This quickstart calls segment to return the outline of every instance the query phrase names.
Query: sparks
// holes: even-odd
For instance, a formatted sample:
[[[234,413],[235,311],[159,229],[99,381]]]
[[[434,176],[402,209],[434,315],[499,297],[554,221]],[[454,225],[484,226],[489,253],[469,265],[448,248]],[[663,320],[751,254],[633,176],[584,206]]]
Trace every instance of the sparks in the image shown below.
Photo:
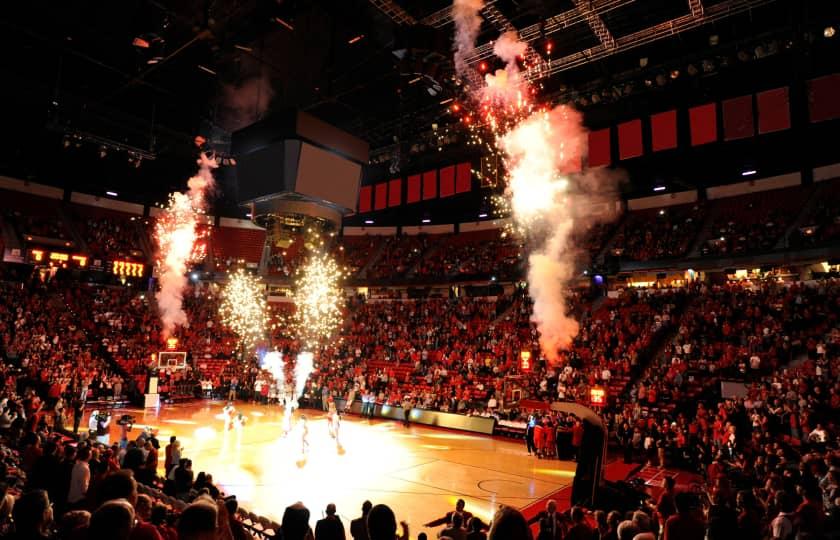
[[[315,253],[299,271],[294,290],[294,298],[296,306],[295,316],[299,338],[309,348],[317,348],[328,343],[334,335],[342,320],[342,309],[344,305],[344,297],[338,284],[344,274],[326,253]]]
[[[169,204],[157,217],[155,225],[155,236],[158,248],[157,264],[159,273],[160,289],[156,294],[162,322],[164,340],[171,335],[176,325],[184,325],[188,323],[186,314],[182,307],[183,291],[188,282],[186,275],[188,264],[202,260],[206,248],[203,238],[206,233],[199,228],[199,221],[206,208],[206,195],[213,185],[212,169],[217,166],[214,161],[201,154],[199,161],[200,167],[199,173],[188,181],[189,190],[185,193],[176,192],[170,195]]]
[[[238,337],[241,349],[246,353],[254,349],[258,341],[264,338],[266,332],[268,320],[268,309],[260,281],[250,274],[240,269],[229,276],[229,280],[222,293],[222,301],[219,308],[220,318]]]

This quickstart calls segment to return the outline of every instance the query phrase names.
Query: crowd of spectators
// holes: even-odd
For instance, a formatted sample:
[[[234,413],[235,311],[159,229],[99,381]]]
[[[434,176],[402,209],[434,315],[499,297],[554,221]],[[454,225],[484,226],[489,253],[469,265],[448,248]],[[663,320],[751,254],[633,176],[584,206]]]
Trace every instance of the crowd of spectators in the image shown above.
[[[716,207],[717,214],[714,219],[711,236],[701,249],[701,255],[708,256],[726,255],[730,256],[772,251],[799,213],[809,194],[807,190],[796,187],[750,194],[720,200]]]
[[[386,239],[386,243],[377,261],[368,269],[367,278],[374,280],[382,280],[390,278],[403,276],[412,269],[434,243],[427,234],[409,235],[391,236]]]
[[[581,291],[571,296],[571,307],[582,329],[556,366],[540,357],[531,301],[524,289],[495,297],[405,298],[350,297],[340,338],[318,353],[318,366],[304,391],[309,400],[374,398],[375,402],[527,421],[531,412],[511,407],[504,380],[511,376],[528,397],[548,403],[559,400],[584,401],[595,384],[612,389],[604,416],[626,459],[698,471],[705,476],[708,495],[678,493],[630,518],[623,530],[672,536],[689,518],[712,539],[733,528],[753,537],[786,538],[789,529],[809,538],[827,538],[839,510],[836,409],[840,408],[840,367],[836,361],[840,287],[834,280],[804,284],[769,282],[753,284],[692,285],[683,288],[648,291],[629,290],[594,302]],[[6,400],[0,418],[0,441],[18,481],[7,493],[18,496],[14,526],[34,527],[18,537],[76,526],[73,538],[84,538],[129,511],[138,524],[148,523],[163,538],[190,538],[194,515],[241,530],[240,513],[230,509],[206,475],[190,478],[188,462],[157,471],[153,433],[115,447],[92,438],[70,449],[81,399],[114,399],[128,393],[161,339],[159,325],[146,294],[128,287],[97,287],[70,281],[61,273],[51,280],[38,272],[27,278],[0,282],[0,327],[4,357],[0,387]],[[215,287],[198,287],[184,298],[191,325],[176,333],[184,349],[190,351],[191,369],[161,371],[163,385],[207,381],[215,393],[274,402],[282,392],[283,383],[251,361],[222,362],[212,374],[202,371],[201,360],[232,360],[238,353],[232,336],[218,319]],[[538,413],[532,450],[542,458],[559,457],[558,432],[569,432],[574,450],[576,419]],[[620,521],[578,509],[564,514],[558,523],[565,539],[575,527],[619,533]],[[742,384],[743,393],[725,399],[712,391],[722,378]],[[274,345],[293,357],[300,346],[278,329]],[[84,468],[90,480],[81,499],[70,487]],[[537,359],[530,370],[523,370],[518,358],[525,349]],[[55,504],[54,524],[32,509]],[[126,502],[106,504],[111,490],[123,490]],[[153,498],[137,496],[137,480]],[[276,321],[289,316],[288,308],[275,312]],[[168,505],[150,513],[155,499]]]
[[[136,230],[133,225],[130,217],[113,213],[106,216],[78,215],[76,221],[78,229],[87,246],[90,255],[97,257],[124,258],[139,250],[139,244]]]
[[[630,212],[623,221],[613,241],[612,252],[627,260],[640,261],[676,258],[687,254],[692,242],[697,236],[707,214],[706,205],[698,203],[658,209],[653,209]]]
[[[518,240],[501,228],[473,233],[462,233],[445,237],[436,242],[437,247],[418,266],[415,274],[427,279],[454,278],[488,278],[493,276],[501,280],[510,280],[522,275],[522,248]]]

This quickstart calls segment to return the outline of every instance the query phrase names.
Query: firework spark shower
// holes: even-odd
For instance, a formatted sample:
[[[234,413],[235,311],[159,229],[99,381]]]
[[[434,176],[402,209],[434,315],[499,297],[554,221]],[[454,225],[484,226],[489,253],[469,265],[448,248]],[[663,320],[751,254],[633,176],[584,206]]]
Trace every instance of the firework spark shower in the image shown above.
[[[222,301],[219,308],[219,312],[222,320],[237,336],[241,347],[247,353],[254,349],[258,341],[264,338],[268,324],[268,307],[263,291],[263,286],[257,278],[240,268],[236,273],[229,274],[229,280],[222,292]]]
[[[157,266],[158,264],[160,288],[156,296],[163,328],[163,338],[165,339],[172,334],[176,326],[189,324],[182,306],[183,293],[188,281],[186,274],[188,262],[203,257],[199,244],[201,235],[198,226],[200,217],[205,212],[207,194],[213,189],[214,183],[212,172],[217,166],[215,162],[201,153],[198,163],[200,167],[198,173],[188,181],[188,191],[184,193],[178,192],[170,194],[169,204],[157,218],[155,225],[155,235],[158,247]]]
[[[299,338],[307,348],[316,349],[330,341],[341,323],[344,298],[339,283],[343,273],[327,253],[313,253],[306,264],[302,267],[295,282],[294,299],[296,307],[295,320]]]
[[[585,131],[581,124],[581,114],[568,107],[560,106],[550,111],[535,113],[502,137],[500,143],[507,157],[508,179],[511,208],[517,228],[526,232],[528,249],[528,280],[530,294],[534,300],[533,319],[539,329],[541,350],[552,363],[558,361],[558,351],[570,345],[578,330],[578,324],[568,312],[565,294],[566,287],[575,274],[575,249],[571,236],[584,217],[577,212],[586,205],[586,195],[574,187],[570,178],[563,174],[581,154],[581,147]]]
[[[542,352],[551,363],[558,363],[560,356],[559,351],[568,347],[577,334],[578,324],[569,311],[566,294],[570,280],[575,276],[578,251],[573,240],[574,236],[599,220],[590,211],[594,204],[608,201],[614,192],[612,179],[605,175],[588,172],[569,174],[569,171],[580,171],[580,159],[585,153],[586,130],[583,126],[581,114],[565,104],[552,109],[534,100],[535,90],[522,75],[518,63],[525,61],[526,44],[520,41],[516,32],[504,32],[494,44],[494,54],[504,62],[506,67],[486,76],[483,87],[470,89],[470,100],[480,119],[470,127],[477,140],[483,139],[477,132],[482,129],[490,132],[493,144],[486,144],[489,151],[499,153],[506,167],[506,190],[497,203],[510,210],[516,230],[522,238],[527,251],[529,292],[534,301],[533,321],[537,324]],[[471,26],[459,25],[459,12],[467,22],[471,13],[477,18],[482,5],[464,0],[454,0],[453,17],[456,23],[456,67],[463,43],[473,49],[476,35],[468,32]]]

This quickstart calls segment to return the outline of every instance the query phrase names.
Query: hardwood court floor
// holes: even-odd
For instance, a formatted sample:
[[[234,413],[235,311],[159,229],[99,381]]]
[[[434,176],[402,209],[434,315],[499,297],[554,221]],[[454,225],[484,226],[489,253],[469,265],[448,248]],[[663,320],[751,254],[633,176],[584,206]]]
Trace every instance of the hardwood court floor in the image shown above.
[[[310,449],[306,457],[302,455],[301,426],[298,421],[287,439],[282,437],[282,409],[277,406],[264,406],[239,402],[235,406],[249,419],[242,430],[225,431],[221,412],[224,402],[201,401],[192,403],[162,406],[159,411],[134,409],[116,410],[115,415],[127,412],[136,416],[138,424],[157,428],[162,447],[174,434],[182,441],[184,456],[193,460],[193,471],[208,471],[227,494],[235,494],[243,507],[279,522],[285,507],[299,500],[311,510],[313,528],[328,503],[335,503],[340,516],[348,529],[350,519],[358,517],[363,500],[387,504],[394,509],[398,519],[410,523],[412,538],[425,529],[422,524],[441,516],[453,508],[458,497],[466,500],[467,509],[487,522],[500,504],[522,508],[572,483],[575,463],[555,460],[539,460],[528,455],[522,442],[413,425],[407,429],[397,422],[346,417],[342,420],[339,449],[329,434],[325,415],[318,411],[303,411],[309,420]],[[112,440],[119,436],[115,425],[111,434]],[[164,453],[161,447],[160,458],[163,467]]]

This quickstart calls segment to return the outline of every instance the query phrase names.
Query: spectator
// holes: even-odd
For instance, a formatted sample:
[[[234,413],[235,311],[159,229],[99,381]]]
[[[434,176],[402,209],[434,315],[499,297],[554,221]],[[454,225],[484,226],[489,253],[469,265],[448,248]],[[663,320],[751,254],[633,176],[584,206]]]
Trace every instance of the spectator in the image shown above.
[[[463,519],[461,513],[454,513],[452,517],[450,524],[439,532],[439,538],[449,538],[452,540],[466,540],[466,532],[463,527]]]
[[[91,472],[89,467],[89,463],[91,456],[90,448],[84,446],[78,453],[76,460],[72,470],[69,489],[67,497],[68,504],[70,508],[79,509],[84,503],[90,482],[91,478]]]
[[[52,535],[51,527],[53,522],[52,508],[47,493],[43,490],[34,490],[23,494],[16,502],[13,509],[14,531],[12,538],[16,540],[32,540],[49,539]]]
[[[93,514],[90,521],[89,536],[91,539],[98,538],[107,538],[117,540],[129,540],[132,536],[132,530],[134,525],[135,515],[133,508],[129,502],[123,499],[114,499],[106,502],[99,507]]]
[[[286,508],[282,519],[281,528],[284,540],[304,540],[309,535],[313,535],[309,524],[310,514],[309,510],[300,501]]]
[[[370,540],[367,528],[367,517],[372,507],[372,503],[366,500],[362,505],[362,513],[360,517],[352,520],[350,524],[350,532],[353,540]]]
[[[345,540],[345,535],[344,527],[340,519],[336,514],[336,509],[335,504],[331,503],[327,505],[325,512],[327,517],[317,521],[315,531],[315,540]]]
[[[409,540],[409,532],[407,523],[403,521],[400,523],[402,530],[402,536],[396,536],[397,527],[396,518],[392,510],[386,505],[381,504],[373,506],[368,514],[367,521],[367,526],[369,534],[371,540]]]
[[[698,506],[697,497],[689,493],[678,493],[675,497],[676,514],[672,515],[666,521],[664,531],[664,540],[703,540],[705,535],[705,524],[702,519],[697,516]],[[619,536],[621,537],[621,530],[619,530]]]
[[[507,506],[503,506],[495,513],[488,536],[488,540],[534,540],[529,526],[523,515],[519,511]]]

